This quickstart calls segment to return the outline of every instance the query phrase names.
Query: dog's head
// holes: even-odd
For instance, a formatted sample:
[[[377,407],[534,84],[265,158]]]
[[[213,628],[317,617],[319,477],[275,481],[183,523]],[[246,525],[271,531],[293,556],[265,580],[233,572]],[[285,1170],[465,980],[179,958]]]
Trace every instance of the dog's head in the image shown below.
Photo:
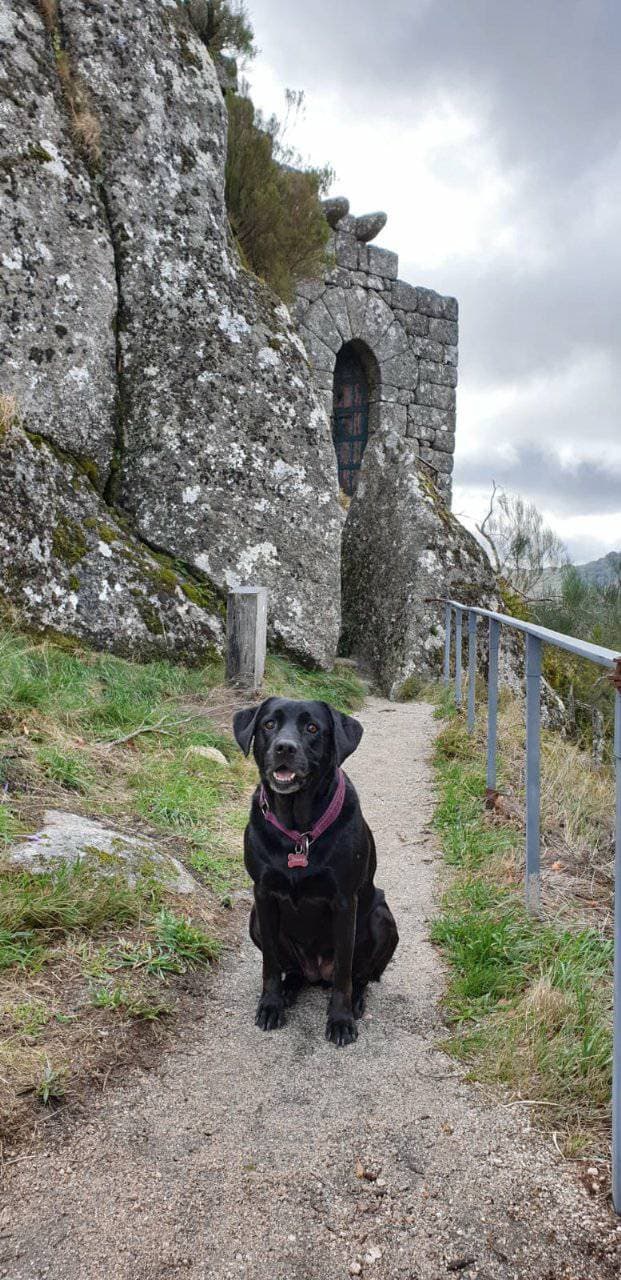
[[[363,730],[358,721],[334,709],[326,702],[289,700],[271,697],[260,704],[237,712],[233,721],[235,739],[247,756],[254,741],[254,754],[262,780],[272,789],[280,794],[293,793],[315,783],[353,752],[359,744]]]

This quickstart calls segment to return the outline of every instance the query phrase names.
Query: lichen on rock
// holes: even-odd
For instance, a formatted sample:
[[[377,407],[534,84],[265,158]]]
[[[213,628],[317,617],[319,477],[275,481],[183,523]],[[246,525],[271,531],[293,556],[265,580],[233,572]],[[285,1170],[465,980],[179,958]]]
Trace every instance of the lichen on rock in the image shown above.
[[[133,657],[169,656],[197,661],[221,646],[223,636],[222,605],[215,601],[212,609],[201,608],[187,597],[193,581],[165,566],[125,529],[80,470],[43,440],[33,441],[16,422],[0,438],[0,598],[4,614],[36,630],[65,632],[83,639],[95,647]]]

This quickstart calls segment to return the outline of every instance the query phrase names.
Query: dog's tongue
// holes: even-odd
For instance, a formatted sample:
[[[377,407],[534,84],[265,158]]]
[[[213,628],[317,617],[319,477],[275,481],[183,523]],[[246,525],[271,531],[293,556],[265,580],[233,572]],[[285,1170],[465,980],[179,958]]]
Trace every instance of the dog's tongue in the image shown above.
[[[280,768],[274,771],[274,776],[278,781],[286,783],[292,782],[295,778],[295,772],[285,768]]]

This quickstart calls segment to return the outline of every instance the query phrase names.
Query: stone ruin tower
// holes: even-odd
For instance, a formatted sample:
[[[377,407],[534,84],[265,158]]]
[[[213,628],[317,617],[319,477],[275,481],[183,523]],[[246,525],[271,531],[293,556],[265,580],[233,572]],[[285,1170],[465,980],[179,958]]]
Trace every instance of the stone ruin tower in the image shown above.
[[[366,444],[372,436],[405,438],[445,501],[450,506],[455,433],[458,344],[458,300],[398,280],[398,255],[370,243],[387,222],[385,213],[350,216],[348,200],[337,198],[324,201],[325,214],[332,229],[331,248],[334,264],[322,280],[310,280],[300,283],[293,313],[313,367],[315,385],[331,422],[341,490],[347,498],[353,497]]]

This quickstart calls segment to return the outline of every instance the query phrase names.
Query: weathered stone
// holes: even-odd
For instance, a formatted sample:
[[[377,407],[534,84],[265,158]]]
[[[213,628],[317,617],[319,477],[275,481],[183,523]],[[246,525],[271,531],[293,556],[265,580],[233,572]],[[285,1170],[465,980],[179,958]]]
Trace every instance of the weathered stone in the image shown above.
[[[421,360],[419,368],[419,374],[421,382],[433,383],[445,386],[456,387],[457,383],[457,371],[454,366],[428,361]]]
[[[335,363],[335,352],[311,329],[304,325],[304,340],[306,348],[312,367],[316,374],[328,373],[332,375]]]
[[[412,339],[412,349],[415,355],[422,359],[440,363],[444,362],[445,358],[445,352],[450,348],[445,348],[442,344],[424,337],[417,337]],[[428,318],[424,317],[426,324],[430,323]]]
[[[406,431],[407,423],[407,407],[396,403],[382,403],[379,425],[379,430],[383,433],[395,432],[397,435],[404,436]]]
[[[355,222],[354,233],[357,240],[365,243],[374,239],[384,227],[386,225],[387,217],[386,213],[378,211],[356,217]]]
[[[372,290],[379,292],[383,289],[383,282],[381,277],[377,276],[369,275],[367,279],[367,287]]]
[[[367,297],[367,301],[362,324],[358,336],[363,337],[375,355],[381,346],[384,337],[394,324],[394,315],[389,305],[374,293],[369,293]]]
[[[178,571],[172,562],[158,560],[120,525],[114,512],[101,499],[88,478],[65,457],[59,457],[39,436],[32,440],[16,425],[0,436],[0,598],[4,612],[40,631],[49,629],[81,637],[94,647],[134,658],[164,656],[194,661],[223,644],[222,605],[212,588]]]
[[[458,307],[457,298],[441,295],[432,290],[417,287],[418,303],[418,310],[427,316],[452,320],[458,320]]]
[[[224,754],[219,749],[209,746],[196,745],[189,747],[186,753],[186,758],[196,758],[203,759],[222,767],[230,767],[229,762]]]
[[[418,311],[418,292],[413,286],[403,281],[397,280],[393,285],[393,305],[405,311]]]
[[[381,363],[387,360],[409,352],[408,336],[401,325],[395,320],[375,342],[372,348],[377,360]],[[367,323],[369,319],[369,310],[367,310]]]
[[[106,483],[115,439],[115,327],[117,300],[114,260],[104,207],[71,138],[69,120],[61,102],[54,58],[36,5],[27,0],[4,1],[1,7],[0,44],[3,72],[0,132],[0,255],[2,286],[0,313],[0,363],[2,367],[2,392],[14,395],[33,429],[90,462],[100,484]]]
[[[327,308],[325,295],[310,306],[304,318],[305,327],[315,333],[327,347],[329,347],[336,355],[343,343],[342,335],[334,320],[330,309]]]
[[[344,197],[333,197],[322,200],[322,204],[325,216],[330,226],[335,229],[339,226],[343,219],[349,212],[349,200]]]
[[[347,308],[344,291],[339,287],[327,289],[323,297],[325,303],[343,343],[349,342],[352,337],[351,324]]]
[[[456,346],[458,339],[458,326],[456,322],[442,319],[431,318],[429,326],[429,338],[449,346]]]
[[[50,809],[43,814],[43,828],[22,842],[10,847],[7,855],[10,862],[24,867],[34,873],[42,873],[60,865],[72,866],[79,862],[93,869],[95,873],[103,878],[121,874],[132,887],[141,878],[147,878],[173,893],[188,895],[199,891],[199,884],[178,859],[159,849],[148,839],[128,835],[123,832],[74,813]]]
[[[421,405],[414,404],[409,407],[408,419],[409,423],[416,427],[428,426],[438,431],[447,430],[453,430],[455,425],[455,416],[454,411],[442,409]]]
[[[358,246],[356,240],[350,234],[339,231],[336,235],[335,240],[335,255],[337,264],[342,267],[353,270],[359,269],[359,263]]]
[[[428,335],[429,323],[429,317],[413,312],[408,313],[403,313],[406,317],[405,322],[408,333],[413,337],[425,337]]]
[[[298,282],[296,286],[296,292],[298,296],[308,300],[310,302],[314,302],[326,292],[326,287],[324,281],[310,280],[304,280]]]
[[[53,39],[47,35],[36,3],[0,0],[0,34],[10,81],[5,107],[7,149],[1,170],[10,187],[7,228],[14,242],[2,245],[10,302],[4,310],[10,342],[2,390],[13,390],[28,425],[85,462],[99,486],[111,475],[113,499],[133,517],[136,534],[206,574],[218,590],[259,579],[270,591],[270,636],[295,654],[330,665],[339,631],[340,524],[334,452],[328,420],[316,399],[308,357],[286,309],[255,276],[241,268],[231,242],[224,200],[226,111],[214,66],[181,5],[159,0],[64,0]],[[33,594],[32,619],[87,635],[86,605],[99,568],[91,564],[77,605]],[[69,117],[57,67],[87,102],[92,174],[78,156],[86,141],[82,121]],[[191,622],[185,641],[173,608],[166,630],[180,653],[195,651],[202,624]],[[48,488],[71,482],[71,461],[55,456],[41,505],[54,507]],[[134,647],[134,608],[128,604],[125,620],[118,622],[119,643]],[[97,604],[91,625],[94,643],[104,643],[107,622]],[[308,303],[324,290],[325,282],[303,282],[300,294]],[[109,468],[116,434],[119,448],[114,471]],[[28,507],[28,519],[35,525],[35,492]],[[328,377],[335,355],[330,350],[323,372]],[[18,592],[22,613],[28,601]]]
[[[372,245],[368,247],[368,268],[369,272],[382,278],[387,281],[391,281],[396,280],[398,272],[398,256],[395,252],[376,246]]]
[[[458,364],[458,347],[450,345],[444,348],[444,359],[446,363],[455,366]]]
[[[381,376],[388,384],[395,385],[404,390],[414,389],[417,383],[418,375],[418,363],[408,350],[405,354],[400,354],[381,362]]]
[[[365,451],[357,492],[351,504],[343,540],[343,602],[344,630],[350,649],[367,663],[382,692],[394,698],[410,675],[437,675],[441,669],[443,646],[443,605],[434,602],[438,595],[457,594],[461,600],[494,609],[500,607],[490,563],[477,542],[449,512],[432,483],[420,471],[411,442],[393,438],[390,445],[381,437],[371,437]]]
[[[435,438],[434,443],[435,449],[452,454],[454,453],[455,445],[455,431],[446,430],[444,431],[438,431],[434,433]]]
[[[358,339],[365,330],[367,307],[370,301],[368,292],[358,285],[346,292],[346,304],[349,315],[352,335]],[[392,319],[390,315],[381,332],[383,332]]]
[[[454,387],[440,385],[435,383],[419,381],[416,391],[416,400],[419,405],[430,406],[445,409],[454,409],[456,402],[456,392]]]

